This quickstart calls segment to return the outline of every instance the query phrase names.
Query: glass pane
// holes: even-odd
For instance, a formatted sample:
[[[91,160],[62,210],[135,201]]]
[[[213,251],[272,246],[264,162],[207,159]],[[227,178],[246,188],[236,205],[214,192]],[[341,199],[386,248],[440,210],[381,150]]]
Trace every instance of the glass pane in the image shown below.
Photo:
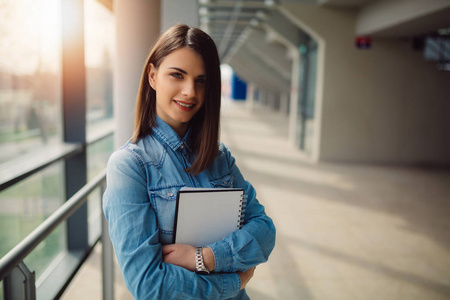
[[[59,207],[64,201],[64,186],[63,181],[64,175],[62,163],[57,163],[1,192],[0,193],[0,257],[2,257],[38,226]],[[61,252],[65,250],[65,230],[58,228],[27,257],[26,263],[31,270],[35,270],[38,278],[54,258]]]
[[[60,141],[62,128],[61,115],[61,53],[60,12],[59,0],[17,0],[13,1],[5,0],[0,0],[0,144],[0,163],[7,161],[34,150],[39,147]]]
[[[113,148],[114,140],[112,136],[87,146],[88,175],[88,180],[92,180],[99,172],[105,169],[109,157],[113,151],[114,147]],[[88,212],[89,234],[89,242],[100,233],[102,212],[101,205],[101,198],[100,191],[96,190],[91,193],[88,198]]]
[[[317,62],[317,45],[312,39],[309,44],[309,54],[307,58],[308,60],[308,75],[306,81],[307,86],[306,105],[305,111],[306,113],[306,117],[313,119],[314,117],[315,104],[316,90],[316,84]]]
[[[95,189],[89,196],[87,201],[88,207],[88,239],[89,243],[93,243],[99,236],[100,238],[101,230],[101,219],[102,215],[101,200],[100,189]]]
[[[88,145],[87,150],[88,177],[88,181],[92,179],[101,171],[105,169],[108,160],[114,149],[114,140],[112,135],[108,137],[103,139],[95,143]]]
[[[51,266],[53,262],[59,263],[58,255],[59,257],[66,253],[66,235],[65,235],[67,223],[65,221],[58,226],[54,229],[54,231],[45,239],[31,252],[27,256],[24,261],[30,271],[36,271],[36,286],[39,287],[42,276],[46,277],[45,274],[45,270]]]
[[[300,60],[299,77],[299,85],[302,91],[299,95],[298,104],[298,114],[296,128],[296,144],[307,154],[311,154],[312,152],[314,133],[314,119],[315,101],[316,89],[315,82],[316,84],[317,61],[317,45],[315,41],[310,39],[299,47]]]
[[[94,131],[96,126],[104,125],[105,121],[111,120],[113,115],[112,61],[115,37],[115,29],[114,17],[111,11],[110,11],[97,1],[93,0],[87,0],[85,3],[85,55],[87,94],[87,133],[90,134],[93,129]]]

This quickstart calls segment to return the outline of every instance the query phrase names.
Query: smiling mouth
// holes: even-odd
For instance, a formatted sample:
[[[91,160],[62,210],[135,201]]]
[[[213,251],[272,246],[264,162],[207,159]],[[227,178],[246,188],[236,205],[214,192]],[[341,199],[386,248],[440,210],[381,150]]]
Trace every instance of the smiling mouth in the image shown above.
[[[196,104],[190,104],[184,103],[174,100],[174,102],[181,106],[185,108],[190,108],[194,106]]]

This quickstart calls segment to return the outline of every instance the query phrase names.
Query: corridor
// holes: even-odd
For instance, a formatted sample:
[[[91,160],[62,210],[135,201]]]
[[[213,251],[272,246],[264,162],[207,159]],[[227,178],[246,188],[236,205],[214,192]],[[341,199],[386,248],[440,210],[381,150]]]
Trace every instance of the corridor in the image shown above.
[[[222,139],[231,150],[243,174],[256,188],[259,200],[266,208],[267,214],[273,218],[277,229],[277,243],[268,263],[257,267],[254,278],[249,283],[247,289],[251,298],[258,300],[287,299],[323,300],[336,299],[450,299],[450,170],[426,168],[410,168],[391,166],[326,163],[314,164],[287,142],[287,118],[266,108],[255,107],[251,114],[243,102],[225,101],[223,105]],[[88,263],[84,265],[62,299],[101,299],[100,256],[97,248]],[[120,283],[116,288],[116,299],[127,299],[127,293]]]

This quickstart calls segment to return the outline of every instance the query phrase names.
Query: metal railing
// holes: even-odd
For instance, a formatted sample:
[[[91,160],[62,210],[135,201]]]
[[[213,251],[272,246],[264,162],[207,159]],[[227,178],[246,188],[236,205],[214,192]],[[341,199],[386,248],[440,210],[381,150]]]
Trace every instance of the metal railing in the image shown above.
[[[88,183],[69,199],[41,224],[10,251],[0,260],[0,280],[4,280],[4,290],[5,300],[14,299],[36,299],[36,294],[35,275],[27,267],[24,262],[25,257],[34,249],[60,224],[65,221],[81,207],[87,200],[87,196],[93,191],[99,187],[102,195],[106,185],[106,170],[104,170]],[[108,238],[106,220],[102,215],[102,232],[100,238],[102,242],[103,299],[113,299],[113,253],[112,246]]]

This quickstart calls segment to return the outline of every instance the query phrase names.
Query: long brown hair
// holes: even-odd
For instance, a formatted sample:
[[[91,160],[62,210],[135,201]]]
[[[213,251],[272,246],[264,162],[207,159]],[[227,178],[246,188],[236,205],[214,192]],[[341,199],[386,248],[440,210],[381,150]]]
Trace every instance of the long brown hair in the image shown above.
[[[201,30],[185,25],[177,25],[168,29],[158,40],[149,55],[144,68],[137,97],[135,122],[133,135],[131,141],[135,143],[139,140],[152,133],[152,128],[156,126],[155,115],[156,117],[156,91],[150,86],[148,76],[150,63],[158,68],[166,56],[176,50],[184,47],[188,47],[198,53],[204,61],[206,80],[205,97],[205,101],[201,109],[197,112],[189,123],[190,131],[188,138],[189,146],[196,156],[192,165],[185,170],[193,174],[198,174],[207,168],[213,161],[217,155],[218,151],[218,146],[220,122],[221,90],[220,61],[218,56],[217,49],[211,37]]]

